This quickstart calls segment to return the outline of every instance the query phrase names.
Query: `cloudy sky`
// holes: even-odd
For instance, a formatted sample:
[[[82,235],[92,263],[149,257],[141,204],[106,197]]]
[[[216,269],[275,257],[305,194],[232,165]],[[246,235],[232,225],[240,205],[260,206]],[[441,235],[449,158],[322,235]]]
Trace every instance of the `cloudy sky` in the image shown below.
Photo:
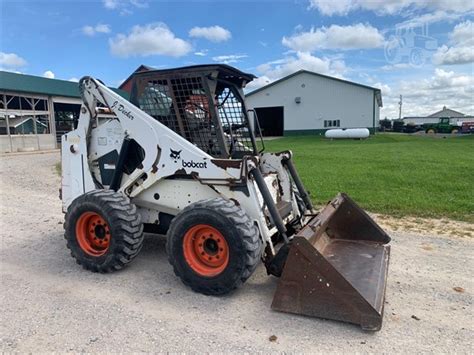
[[[350,80],[382,89],[384,105],[380,117],[397,118],[399,95],[403,95],[403,115],[425,115],[441,109],[444,105],[468,114],[474,114],[474,0],[364,0],[188,1],[117,0],[51,1],[2,0],[0,4],[0,69],[53,78],[77,81],[82,75],[94,75],[113,87],[117,86],[140,64],[161,68],[207,63],[227,63],[260,77],[248,86],[249,91],[300,69],[305,69]]]

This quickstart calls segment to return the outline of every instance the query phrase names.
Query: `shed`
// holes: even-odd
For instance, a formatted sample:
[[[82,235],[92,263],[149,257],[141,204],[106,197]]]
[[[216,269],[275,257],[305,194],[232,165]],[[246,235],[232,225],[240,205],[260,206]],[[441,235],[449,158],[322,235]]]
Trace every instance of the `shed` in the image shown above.
[[[247,107],[255,110],[264,136],[275,136],[305,134],[323,134],[327,130],[333,128],[368,128],[372,134],[378,126],[380,107],[382,107],[382,97],[380,89],[341,79],[305,70],[301,70],[251,92],[246,95]]]

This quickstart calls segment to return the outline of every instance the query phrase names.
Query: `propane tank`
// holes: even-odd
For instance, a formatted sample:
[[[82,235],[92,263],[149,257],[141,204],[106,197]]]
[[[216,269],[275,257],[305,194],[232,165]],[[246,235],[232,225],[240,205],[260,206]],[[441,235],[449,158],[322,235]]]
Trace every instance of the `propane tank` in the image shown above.
[[[325,137],[331,139],[365,139],[369,137],[370,133],[368,129],[366,128],[354,128],[352,129],[331,129],[326,131],[325,133]]]

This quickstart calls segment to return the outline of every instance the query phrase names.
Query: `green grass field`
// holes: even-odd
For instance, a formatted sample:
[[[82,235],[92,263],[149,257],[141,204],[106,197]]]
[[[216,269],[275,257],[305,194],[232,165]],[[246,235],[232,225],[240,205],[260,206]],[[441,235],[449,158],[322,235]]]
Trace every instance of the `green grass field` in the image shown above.
[[[302,179],[316,204],[324,204],[340,191],[346,192],[364,208],[372,212],[398,216],[406,215],[436,218],[450,218],[474,223],[474,136],[450,137],[444,138],[395,134],[378,134],[366,140],[328,140],[315,136],[286,137],[265,142],[266,151],[293,150],[294,160]]]

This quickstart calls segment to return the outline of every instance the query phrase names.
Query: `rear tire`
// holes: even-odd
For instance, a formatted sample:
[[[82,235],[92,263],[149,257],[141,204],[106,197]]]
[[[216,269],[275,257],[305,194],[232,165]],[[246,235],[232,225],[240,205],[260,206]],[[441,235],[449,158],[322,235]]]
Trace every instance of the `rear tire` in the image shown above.
[[[261,257],[262,245],[257,228],[252,222],[247,214],[233,202],[222,198],[214,198],[191,204],[173,219],[167,235],[167,252],[169,261],[173,268],[176,275],[181,278],[182,282],[196,292],[208,295],[223,295],[242,285],[253,273]]]
[[[143,240],[143,224],[135,206],[122,194],[109,190],[94,190],[76,198],[69,207],[65,217],[65,238],[72,255],[83,268],[96,272],[109,272],[121,269],[133,260],[138,254],[141,249]]]

